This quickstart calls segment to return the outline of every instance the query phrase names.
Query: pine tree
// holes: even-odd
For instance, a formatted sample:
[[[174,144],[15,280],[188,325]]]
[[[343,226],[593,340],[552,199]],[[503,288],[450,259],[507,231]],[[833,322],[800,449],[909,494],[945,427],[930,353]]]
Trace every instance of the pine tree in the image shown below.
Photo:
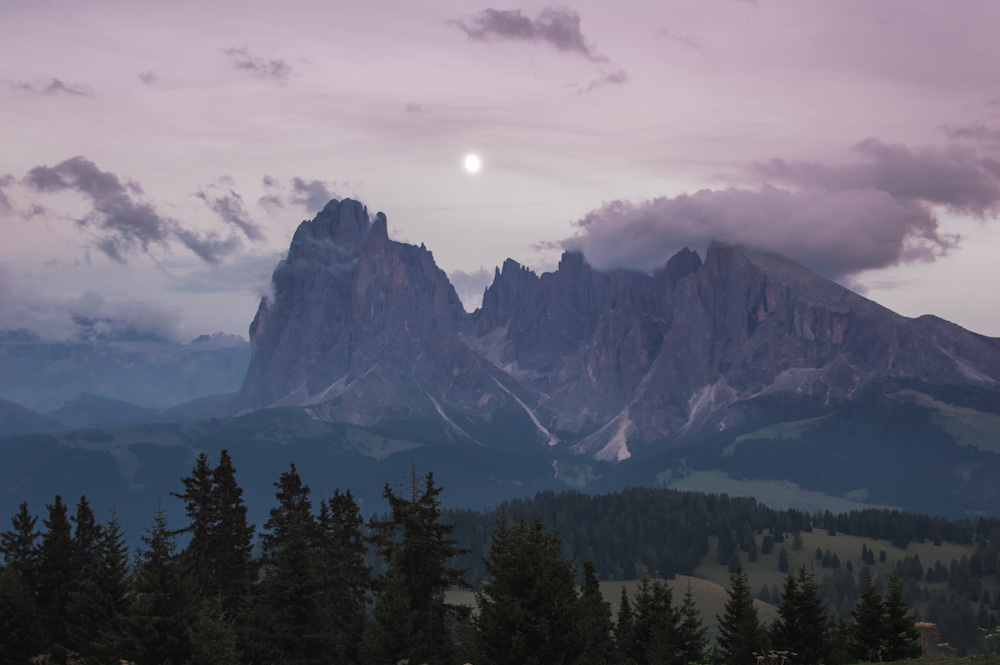
[[[427,473],[422,489],[413,478],[412,499],[396,495],[387,483],[383,495],[390,504],[391,516],[388,520],[372,520],[369,524],[377,554],[383,557],[389,565],[401,567],[399,573],[406,586],[410,610],[411,640],[403,657],[434,665],[448,662],[452,657],[454,646],[449,627],[458,617],[458,610],[444,603],[443,593],[448,587],[469,587],[464,577],[465,570],[449,566],[451,558],[469,552],[458,546],[452,535],[456,525],[440,523],[440,488],[434,485],[432,473]],[[382,599],[376,595],[376,607]]]
[[[920,649],[918,642],[919,634],[915,626],[915,618],[903,600],[903,593],[905,584],[901,577],[894,573],[889,577],[889,589],[884,602],[884,616],[885,622],[884,633],[886,649],[884,660],[891,661],[919,657]]]
[[[830,661],[830,642],[826,614],[814,576],[802,565],[797,577],[791,574],[787,576],[778,611],[778,616],[771,627],[772,644],[775,649],[792,652],[796,655],[790,658],[790,662],[808,664]]]
[[[858,603],[851,613],[851,619],[848,630],[849,649],[852,657],[861,660],[875,661],[884,659],[884,612],[882,600],[876,586],[875,580],[870,568],[865,568],[865,579]]]
[[[134,599],[131,605],[130,622],[131,649],[137,663],[183,663],[191,657],[189,632],[193,622],[193,613],[196,606],[196,594],[192,579],[185,575],[185,568],[175,555],[175,545],[167,528],[164,512],[161,508],[156,513],[153,527],[141,538],[144,548],[140,550],[134,578]]]
[[[757,661],[755,654],[763,654],[766,643],[766,637],[754,604],[746,574],[739,571],[731,575],[723,616],[717,616],[719,634],[717,640],[717,644],[721,661],[727,665],[755,665]]]
[[[227,450],[222,449],[218,464],[212,472],[212,493],[211,502],[213,517],[208,527],[208,561],[211,578],[205,588],[205,595],[209,597],[220,595],[228,608],[238,605],[248,585],[256,579],[256,566],[252,555],[254,526],[247,523],[247,509],[243,500],[243,491],[236,481],[234,468]]]
[[[680,662],[679,636],[679,622],[680,618],[677,608],[674,606],[672,588],[658,579],[649,587],[652,593],[647,607],[649,612],[637,613],[637,627],[644,626],[645,630],[639,631],[645,643],[644,662],[649,664],[676,665],[686,665],[686,662]]]
[[[632,665],[636,663],[632,655],[636,652],[635,641],[635,621],[631,603],[628,597],[627,588],[623,586],[620,599],[617,619],[614,632],[615,639],[616,661],[622,665]]]
[[[0,569],[0,663],[6,664],[27,663],[30,657],[38,655],[43,650],[44,640],[41,618],[34,599],[15,566],[8,564]]]
[[[38,601],[46,633],[46,642],[58,652],[67,646],[67,607],[70,589],[77,575],[76,565],[78,561],[67,507],[60,496],[56,495],[54,502],[46,505],[50,515],[42,522],[47,530],[43,532],[39,550],[38,583]]]
[[[76,514],[72,519],[75,525],[73,539],[76,560],[74,564],[76,577],[83,577],[87,575],[95,564],[95,558],[102,533],[102,528],[97,522],[94,514],[85,496],[81,496],[77,506]]]
[[[798,578],[793,574],[787,574],[780,598],[777,616],[770,626],[771,642],[775,649],[782,650],[795,651],[793,645],[796,641],[799,612],[798,605],[799,599]]]
[[[602,596],[593,561],[589,560],[584,563],[584,583],[579,603],[580,623],[579,627],[582,644],[582,653],[579,665],[611,665],[614,661],[615,650],[614,646],[612,616],[610,604]]]
[[[279,505],[271,510],[262,538],[264,545],[264,576],[258,588],[258,596],[254,609],[252,649],[256,661],[300,664],[316,664],[328,662],[333,641],[329,628],[332,618],[330,605],[326,600],[322,571],[316,549],[318,534],[317,524],[311,512],[310,488],[303,484],[293,463],[288,472],[283,472],[275,484]]]
[[[303,484],[295,465],[291,463],[290,470],[281,474],[278,481],[274,484],[277,489],[276,495],[279,505],[271,509],[269,519],[265,522],[264,531],[261,535],[262,550],[262,562],[264,566],[271,565],[277,553],[283,546],[283,542],[293,525],[303,527],[307,533],[306,537],[310,541],[314,541],[316,537],[309,486]]]
[[[317,552],[323,590],[333,618],[331,626],[333,643],[331,657],[337,663],[354,663],[358,661],[358,652],[366,617],[366,594],[371,586],[371,570],[365,563],[367,547],[362,534],[363,519],[350,491],[342,494],[337,490],[329,501],[322,501],[317,522],[319,543]]]
[[[210,530],[215,519],[212,470],[206,454],[203,452],[198,455],[192,474],[181,479],[185,489],[183,493],[170,493],[184,501],[186,514],[191,523],[180,531],[189,534],[190,539],[182,554],[182,558],[189,572],[197,582],[198,588],[204,590],[213,584],[212,548]]]
[[[581,623],[578,615],[580,607],[575,586],[575,564],[562,558],[562,542],[556,533],[546,531],[537,518],[529,529],[522,520],[502,512],[493,534],[489,555],[485,562],[489,576],[477,598],[479,613],[475,624],[477,646],[480,659],[489,665],[544,664],[556,665],[574,663],[582,653]]]
[[[360,650],[360,662],[365,665],[382,665],[386,663],[397,663],[405,658],[410,649],[413,613],[410,606],[408,590],[402,567],[396,562],[389,562],[386,572],[379,580],[378,599],[374,607],[371,619],[365,624]]]
[[[254,527],[247,524],[247,510],[242,497],[243,491],[236,482],[233,464],[227,450],[221,450],[219,464],[213,469],[204,453],[200,454],[191,475],[182,479],[186,491],[172,494],[185,502],[185,510],[190,522],[181,532],[190,534],[191,538],[181,557],[190,572],[196,579],[202,598],[213,598],[220,594],[228,607],[240,605],[248,585],[256,579],[256,569],[252,556]]]
[[[788,557],[787,553],[783,544],[779,551],[779,563],[778,567],[781,572],[787,573],[789,568]]]
[[[242,659],[237,644],[238,631],[234,619],[224,608],[224,603],[220,595],[212,599],[203,599],[194,620],[191,632],[192,663],[199,665],[240,665]]]
[[[695,605],[693,592],[689,582],[678,612],[677,637],[675,647],[675,661],[681,665],[686,665],[690,663],[701,663],[705,661],[705,653],[708,642],[707,629],[704,625],[700,613]]]
[[[80,581],[75,591],[71,591],[68,610],[70,642],[86,663],[108,663],[134,659],[135,655],[129,644],[129,606],[132,581],[130,573],[129,554],[116,514],[112,512],[112,518],[102,530],[96,545],[92,569]]]
[[[27,502],[21,502],[18,511],[12,519],[12,530],[0,532],[0,554],[3,554],[5,565],[16,573],[33,599],[37,593],[39,560],[38,541],[41,534],[34,528],[39,517],[31,517]]]

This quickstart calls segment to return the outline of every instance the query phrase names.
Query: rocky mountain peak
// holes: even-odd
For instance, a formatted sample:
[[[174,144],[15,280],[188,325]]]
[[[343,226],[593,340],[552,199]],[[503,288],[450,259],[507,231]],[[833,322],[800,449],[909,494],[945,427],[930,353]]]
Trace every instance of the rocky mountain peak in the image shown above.
[[[360,202],[332,200],[314,220],[301,223],[286,257],[273,272],[274,299],[263,301],[251,329],[253,356],[239,399],[244,410],[276,405],[305,405],[318,417],[369,425],[390,420],[437,422],[455,440],[476,440],[476,426],[488,431],[497,420],[518,424],[520,434],[551,443],[569,440],[576,451],[604,459],[624,459],[645,442],[679,439],[706,429],[729,427],[760,416],[761,405],[774,401],[831,406],[889,380],[947,383],[996,389],[1000,384],[1000,344],[934,318],[908,320],[778,255],[744,246],[711,243],[704,260],[692,250],[682,249],[651,274],[625,269],[595,270],[580,252],[565,251],[556,271],[539,275],[510,258],[498,268],[478,310],[466,315],[450,283],[427,249],[389,240],[385,214],[371,218]]]
[[[337,415],[338,419],[363,421],[383,406],[395,394],[384,385],[410,373],[438,345],[460,344],[457,332],[466,315],[454,289],[427,249],[389,240],[386,215],[379,213],[371,220],[365,207],[355,200],[331,201],[313,220],[303,222],[296,231],[287,257],[278,265],[273,274],[274,298],[263,300],[250,330],[253,355],[238,401],[242,409],[287,405],[318,405],[349,394],[351,411]]]

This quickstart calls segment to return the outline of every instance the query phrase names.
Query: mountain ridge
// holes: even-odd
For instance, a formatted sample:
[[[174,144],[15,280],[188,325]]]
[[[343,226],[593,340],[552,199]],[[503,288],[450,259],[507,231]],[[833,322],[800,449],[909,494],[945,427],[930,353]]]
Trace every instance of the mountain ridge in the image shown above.
[[[676,442],[705,431],[730,427],[751,418],[757,402],[773,398],[830,407],[879,382],[900,380],[982,387],[996,391],[1000,385],[1000,341],[970,332],[935,317],[905,318],[776,254],[752,248],[712,242],[703,262],[697,252],[684,249],[651,274],[625,269],[596,271],[579,252],[564,252],[556,271],[538,275],[510,258],[498,268],[479,308],[467,315],[449,281],[426,248],[389,240],[385,214],[370,216],[362,203],[332,200],[317,217],[299,226],[286,257],[274,271],[274,297],[263,299],[250,330],[252,357],[236,406],[241,412],[275,406],[301,406],[318,418],[368,426],[407,420],[436,421],[449,440],[481,443],[479,434],[498,419],[513,419],[534,432],[538,442],[570,445],[575,452],[610,461],[627,459],[634,450],[655,441]]]

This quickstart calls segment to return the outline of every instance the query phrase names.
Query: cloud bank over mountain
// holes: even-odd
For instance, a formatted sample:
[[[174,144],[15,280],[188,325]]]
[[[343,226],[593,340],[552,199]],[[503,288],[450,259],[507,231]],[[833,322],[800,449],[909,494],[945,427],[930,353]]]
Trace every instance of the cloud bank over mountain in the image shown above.
[[[712,240],[746,245],[777,252],[831,278],[842,278],[859,272],[915,262],[932,262],[958,247],[961,237],[940,230],[938,210],[993,220],[1000,210],[1000,162],[971,148],[951,144],[943,148],[914,149],[869,138],[850,151],[860,159],[844,164],[776,159],[754,162],[747,170],[750,178],[765,181],[756,188],[703,189],[692,193],[637,202],[613,200],[576,221],[577,233],[563,242],[564,247],[581,249],[594,265],[601,268],[619,266],[651,271],[663,264],[663,257],[685,246],[702,249]]]

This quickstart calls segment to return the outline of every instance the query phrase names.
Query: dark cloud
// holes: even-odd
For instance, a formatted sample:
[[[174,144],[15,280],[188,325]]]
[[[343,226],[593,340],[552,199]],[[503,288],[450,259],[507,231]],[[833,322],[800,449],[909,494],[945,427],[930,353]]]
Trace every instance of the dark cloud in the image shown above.
[[[448,273],[449,279],[467,312],[471,312],[480,307],[485,289],[493,282],[494,272],[481,267],[474,271],[466,271],[458,270]]]
[[[592,81],[587,86],[579,88],[579,92],[583,93],[588,92],[607,85],[620,85],[625,84],[628,80],[627,73],[621,69],[615,71],[602,76]]]
[[[137,253],[148,253],[155,245],[165,249],[174,241],[178,241],[208,263],[215,263],[241,246],[237,237],[221,238],[215,233],[199,233],[183,227],[175,220],[161,215],[152,204],[132,198],[143,191],[137,183],[123,182],[114,173],[102,171],[91,161],[78,156],[51,167],[39,166],[32,169],[23,180],[26,186],[38,193],[73,191],[83,195],[90,204],[90,212],[76,220],[78,226],[98,233],[93,245],[111,259],[124,263],[129,255]]]
[[[946,126],[941,128],[949,139],[957,141],[963,140],[992,147],[1000,146],[1000,129],[980,124],[971,124],[956,127],[950,126]]]
[[[594,62],[603,62],[609,59],[598,52],[593,44],[589,43],[582,33],[579,14],[567,8],[552,7],[544,10],[535,18],[531,18],[518,10],[499,10],[491,8],[484,9],[469,18],[453,22],[464,31],[470,40],[489,42],[508,40],[516,40],[547,44],[561,51],[579,54]]]
[[[82,96],[89,97],[93,96],[92,90],[86,86],[64,82],[57,78],[53,78],[47,82],[21,82],[13,85],[15,88],[29,92],[49,95],[62,94],[74,96]]]
[[[330,190],[325,182],[318,180],[307,181],[295,176],[292,181],[293,193],[291,197],[291,202],[304,207],[308,213],[318,213],[331,199],[335,198],[335,194]],[[336,187],[336,182],[331,184]]]
[[[277,179],[266,174],[263,179],[264,187],[274,192],[261,197],[257,204],[271,212],[284,208],[288,205],[301,206],[309,214],[317,214],[330,200],[338,197],[335,191],[337,181],[328,182],[315,179],[309,180],[299,177],[294,177],[285,185]]]
[[[177,238],[181,243],[205,262],[211,264],[219,263],[225,257],[237,252],[242,248],[242,244],[236,236],[221,237],[217,232],[199,233],[188,229],[177,227],[174,232]]]
[[[10,212],[13,208],[9,198],[4,190],[5,187],[9,187],[15,183],[15,179],[13,175],[8,174],[0,177],[0,211],[6,212]]]
[[[798,187],[819,187],[836,193],[869,188],[885,192],[902,201],[916,201],[947,206],[954,211],[984,215],[997,212],[1000,201],[1000,187],[993,160],[980,159],[973,150],[955,145],[942,149],[927,148],[915,152],[905,146],[886,143],[872,137],[854,146],[853,151],[862,156],[862,161],[851,164],[833,166],[815,161],[788,161],[777,159],[754,164],[750,170],[772,182],[780,182]]]
[[[206,190],[196,191],[195,196],[203,201],[211,210],[217,214],[222,221],[236,228],[251,241],[262,241],[264,237],[261,227],[251,219],[245,208],[242,197],[233,189],[229,188],[219,193],[219,187],[213,185]]]
[[[606,268],[619,266],[649,271],[660,266],[681,247],[705,248],[711,240],[744,244],[780,253],[828,277],[837,278],[868,269],[884,267],[907,261],[931,261],[953,248],[958,239],[940,233],[934,215],[919,202],[896,199],[889,194],[872,188],[836,191],[813,188],[793,192],[766,185],[757,191],[739,189],[704,190],[671,198],[664,197],[636,204],[616,200],[590,213],[576,223],[580,232],[563,243],[566,248],[581,249],[595,267]]]
[[[141,81],[147,85],[151,86],[155,84],[158,80],[158,76],[154,70],[149,70],[141,72],[136,75]]]
[[[277,83],[285,83],[292,73],[292,69],[284,59],[265,59],[251,55],[246,47],[240,48],[227,48],[222,51],[230,58],[233,67],[238,70],[246,71],[260,78],[270,80]]]

